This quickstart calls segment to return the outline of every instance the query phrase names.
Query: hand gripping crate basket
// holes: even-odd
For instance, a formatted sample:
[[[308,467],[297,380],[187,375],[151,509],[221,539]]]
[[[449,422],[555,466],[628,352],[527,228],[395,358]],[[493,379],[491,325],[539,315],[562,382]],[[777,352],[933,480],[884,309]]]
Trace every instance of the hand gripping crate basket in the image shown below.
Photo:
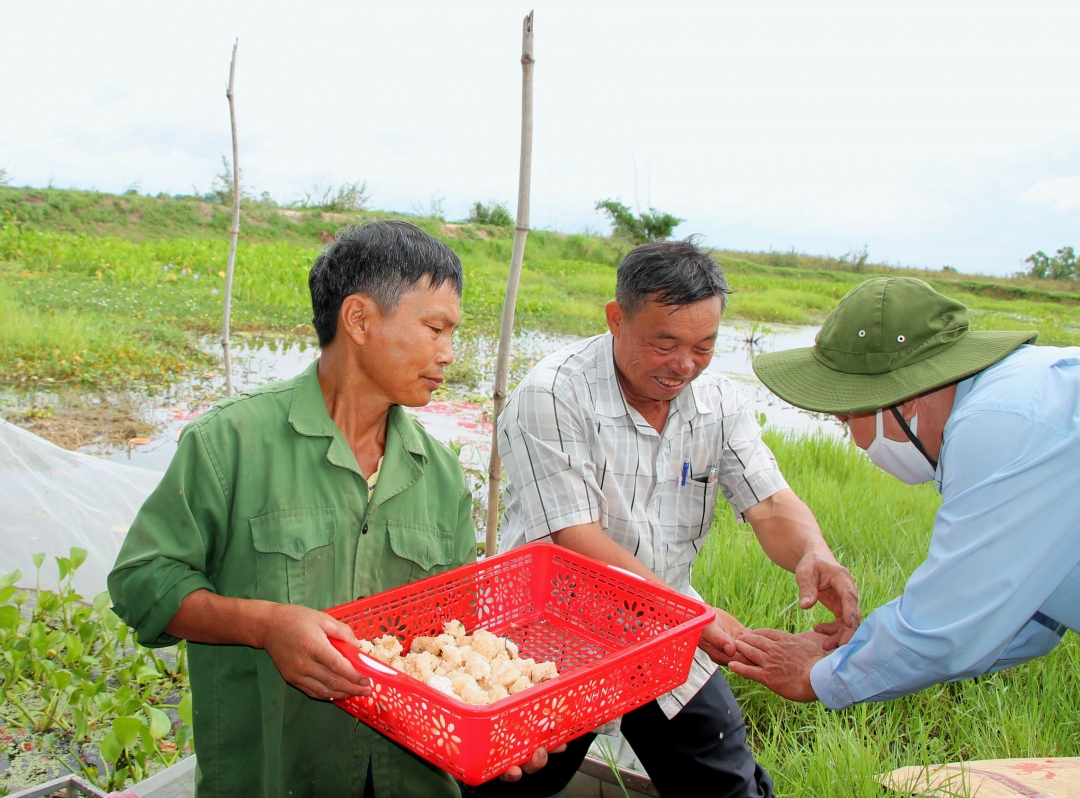
[[[714,619],[713,608],[653,582],[549,543],[536,543],[326,611],[352,628],[358,639],[372,639],[392,633],[407,649],[415,635],[439,635],[446,620],[460,619],[470,633],[479,626],[516,642],[523,657],[556,661],[559,676],[486,706],[472,706],[364,655],[348,644],[331,641],[372,683],[372,696],[337,701],[338,706],[469,785],[482,783],[529,759],[538,747],[550,749],[579,736],[679,686],[686,680],[702,628]]]

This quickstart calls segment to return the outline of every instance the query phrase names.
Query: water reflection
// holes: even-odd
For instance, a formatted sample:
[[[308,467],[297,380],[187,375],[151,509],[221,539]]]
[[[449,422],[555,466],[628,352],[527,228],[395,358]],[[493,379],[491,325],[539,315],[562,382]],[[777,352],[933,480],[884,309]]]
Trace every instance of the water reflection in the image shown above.
[[[753,356],[763,353],[812,346],[819,328],[815,326],[800,326],[796,327],[740,323],[721,326],[712,362],[707,370],[724,374],[753,394],[760,415],[764,415],[765,424],[770,428],[790,432],[812,433],[817,432],[832,436],[843,436],[843,429],[833,417],[796,408],[780,399],[763,386],[753,373],[752,364]]]
[[[763,326],[739,323],[720,327],[715,354],[709,370],[725,374],[752,394],[768,427],[788,431],[842,434],[842,428],[830,417],[798,410],[772,395],[754,376],[751,361],[757,353],[812,345],[818,327]],[[487,404],[476,401],[476,394],[490,396],[495,364],[495,341],[473,339],[463,349],[476,359],[471,368],[476,378],[465,388],[470,396],[440,391],[427,407],[409,409],[439,441],[454,442],[467,466],[483,469],[490,449],[491,427]],[[224,393],[224,377],[219,371],[208,371],[153,398],[152,419],[162,430],[150,443],[114,453],[110,458],[146,468],[164,470],[171,459],[181,427],[218,402]],[[250,341],[234,345],[234,379],[240,392],[276,380],[287,379],[303,371],[318,355],[319,349],[307,342]],[[519,377],[534,363],[573,340],[566,336],[527,332],[514,337],[514,372]],[[217,348],[208,341],[208,352]]]

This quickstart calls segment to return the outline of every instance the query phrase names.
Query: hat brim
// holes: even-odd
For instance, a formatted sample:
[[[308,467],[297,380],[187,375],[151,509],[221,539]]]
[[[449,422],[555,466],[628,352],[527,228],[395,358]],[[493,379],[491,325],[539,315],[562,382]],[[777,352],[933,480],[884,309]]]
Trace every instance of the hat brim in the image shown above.
[[[1037,332],[978,331],[969,332],[947,349],[922,361],[894,371],[878,374],[850,374],[834,370],[816,360],[810,347],[762,354],[753,359],[753,368],[758,377],[773,393],[794,406],[808,410],[831,414],[870,412],[896,405],[906,400],[968,377],[996,363],[1021,345],[1036,340]]]

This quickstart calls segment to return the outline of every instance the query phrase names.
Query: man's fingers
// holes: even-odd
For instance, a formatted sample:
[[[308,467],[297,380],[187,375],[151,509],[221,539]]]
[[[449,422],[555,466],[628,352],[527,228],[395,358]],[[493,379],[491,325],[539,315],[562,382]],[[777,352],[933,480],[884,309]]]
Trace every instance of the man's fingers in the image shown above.
[[[830,622],[817,624],[814,628],[814,632],[829,636],[836,636],[841,632],[844,626],[844,624],[839,620]]]
[[[790,634],[775,629],[763,628],[747,632],[740,640],[746,640],[750,638],[756,637],[778,642],[784,639],[785,636],[790,636]]]
[[[749,639],[754,635],[748,635],[740,639],[737,644],[737,653],[740,663],[743,660],[751,666],[760,666],[767,657],[767,653],[753,644]],[[727,667],[731,667],[731,662],[729,662]]]
[[[318,679],[310,676],[300,676],[291,683],[310,697],[319,700],[329,701],[332,700],[343,700],[351,697],[355,694],[343,692],[337,689],[334,689]],[[366,691],[370,694],[370,689]]]
[[[728,667],[736,674],[761,684],[765,684],[765,674],[763,669],[759,667],[745,664],[736,660],[732,660]]]
[[[522,771],[520,767],[514,766],[510,768],[503,774],[499,776],[499,780],[506,782],[516,782],[520,780],[522,776]]]
[[[732,658],[730,658],[726,664],[730,667],[731,662],[737,662],[746,665],[753,666],[754,664],[741,653],[737,652]]]
[[[548,758],[548,752],[543,747],[534,752],[530,760],[520,766],[516,766],[509,768],[506,772],[499,776],[500,780],[506,782],[515,782],[520,780],[525,773],[533,773],[543,768],[547,764]],[[566,745],[564,744],[552,749],[551,753],[563,753],[566,749]]]
[[[542,768],[547,764],[548,756],[546,749],[541,748],[536,751],[531,759],[520,767],[526,773],[533,773]]]
[[[361,675],[350,661],[333,647],[327,640],[322,640],[320,644],[316,645],[312,655],[312,660],[339,677],[360,686],[367,686],[370,682],[366,677]]]
[[[818,589],[817,584],[818,574],[814,572],[807,577],[805,576],[797,580],[800,593],[800,607],[805,610],[814,606],[818,600]]]
[[[352,671],[351,676],[356,678],[347,678],[326,667],[316,660],[312,662],[304,676],[319,683],[328,691],[334,693],[333,698],[343,698],[361,694],[365,691],[370,694],[369,681],[366,677],[362,677],[342,656],[335,651],[333,653],[342,659]]]
[[[322,621],[322,628],[327,637],[338,639],[356,646],[358,642],[351,628],[347,625],[327,615]]]
[[[733,637],[716,622],[714,622],[702,630],[702,640],[712,646],[712,647],[729,655],[734,654],[735,650],[735,641]]]
[[[852,584],[851,590],[845,591],[841,596],[842,608],[843,612],[842,617],[844,624],[853,630],[857,628],[861,621],[861,614],[857,591]]]

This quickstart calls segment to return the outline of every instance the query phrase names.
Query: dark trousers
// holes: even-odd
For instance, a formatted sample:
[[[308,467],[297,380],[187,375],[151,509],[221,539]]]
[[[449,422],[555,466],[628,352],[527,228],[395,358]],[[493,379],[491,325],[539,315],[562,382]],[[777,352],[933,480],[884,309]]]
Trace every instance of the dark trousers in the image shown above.
[[[725,679],[717,671],[690,702],[673,719],[668,719],[654,700],[622,717],[622,731],[661,795],[727,798],[774,798],[772,779],[755,761],[746,743],[746,732],[741,712]],[[547,766],[513,784],[494,780],[473,788],[462,785],[462,795],[523,798],[542,798],[556,794],[566,786],[582,763],[596,734],[589,733],[568,743],[566,752],[550,755]]]

